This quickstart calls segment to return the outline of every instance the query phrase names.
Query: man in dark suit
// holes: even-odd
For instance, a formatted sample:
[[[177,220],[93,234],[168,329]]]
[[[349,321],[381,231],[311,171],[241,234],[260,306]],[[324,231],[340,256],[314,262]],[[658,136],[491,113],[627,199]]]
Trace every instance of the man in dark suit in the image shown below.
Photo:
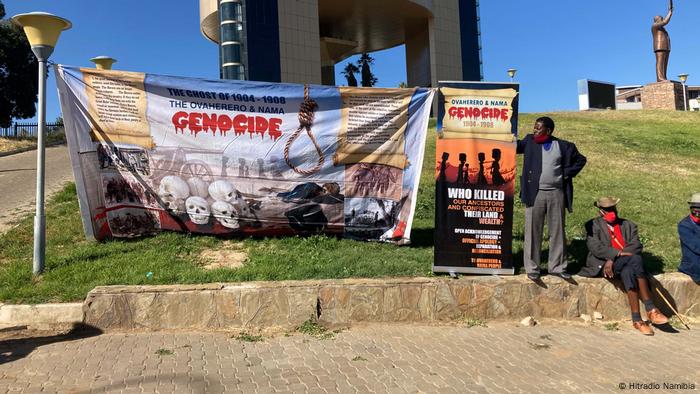
[[[682,259],[679,267],[679,271],[688,275],[697,283],[700,284],[700,193],[695,193],[689,202],[690,208],[690,214],[678,223],[678,230],[682,254]]]
[[[586,158],[578,152],[575,144],[552,136],[555,128],[554,121],[548,117],[542,117],[536,120],[533,134],[528,135],[517,143],[517,153],[524,154],[520,196],[525,206],[524,253],[524,264],[528,278],[537,282],[540,277],[540,257],[545,217],[549,233],[549,250],[548,273],[570,280],[571,275],[566,272],[567,265],[565,257],[565,208],[572,212],[573,194],[573,178],[582,170],[586,163]]]
[[[616,209],[619,199],[608,197],[604,197],[597,200],[593,205],[598,208],[599,216],[586,223],[588,255],[585,267],[578,274],[589,277],[597,277],[602,272],[607,279],[617,277],[621,279],[629,300],[634,328],[638,330],[645,335],[654,335],[653,329],[641,318],[639,303],[640,297],[644,304],[649,320],[654,324],[666,324],[669,320],[655,306],[651,298],[648,276],[644,268],[641,253],[643,247],[639,239],[636,225],[632,222],[619,217]]]

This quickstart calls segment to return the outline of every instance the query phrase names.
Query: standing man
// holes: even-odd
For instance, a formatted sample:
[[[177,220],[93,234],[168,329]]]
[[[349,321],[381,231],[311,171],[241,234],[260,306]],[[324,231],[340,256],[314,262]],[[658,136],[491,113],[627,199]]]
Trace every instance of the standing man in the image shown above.
[[[656,308],[651,298],[648,276],[644,268],[641,254],[643,247],[638,236],[637,226],[632,222],[619,217],[616,207],[620,199],[609,197],[598,198],[594,205],[598,210],[598,216],[585,224],[587,236],[586,243],[589,251],[585,266],[578,274],[588,277],[596,277],[602,272],[606,278],[620,277],[627,294],[631,311],[633,327],[645,335],[654,335],[653,329],[642,319],[639,305],[640,297],[644,304],[648,317],[652,324],[659,325],[668,323],[668,318]]]
[[[700,284],[700,193],[694,193],[689,202],[690,208],[690,215],[681,220],[678,225],[678,230],[682,254],[682,259],[679,267],[679,271],[688,275],[696,282]]]
[[[665,26],[670,22],[673,12],[673,1],[669,0],[669,10],[667,15],[664,19],[662,16],[658,15],[654,17],[654,22],[652,26],[653,46],[656,57],[656,64],[657,82],[666,81],[667,79],[667,72],[671,48],[670,38]]]
[[[571,275],[566,272],[567,264],[565,258],[565,208],[572,212],[573,200],[573,186],[572,179],[582,170],[586,163],[586,158],[578,152],[575,144],[552,136],[555,128],[555,122],[550,117],[541,117],[536,120],[533,134],[528,135],[517,143],[517,153],[524,154],[520,197],[525,206],[524,264],[528,278],[534,281],[540,280],[540,257],[545,217],[549,233],[549,250],[548,273],[570,280]]]

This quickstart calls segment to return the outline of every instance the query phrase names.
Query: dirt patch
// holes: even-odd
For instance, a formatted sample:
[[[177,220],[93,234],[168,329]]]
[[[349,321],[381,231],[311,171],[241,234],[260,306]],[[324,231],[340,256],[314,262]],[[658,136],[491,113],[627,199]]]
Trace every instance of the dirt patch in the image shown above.
[[[8,152],[20,149],[27,148],[36,147],[36,141],[27,139],[16,139],[0,138],[0,152]]]
[[[229,241],[224,241],[219,248],[213,249],[208,249],[201,252],[199,256],[200,265],[203,269],[210,270],[225,268],[228,269],[236,269],[242,267],[248,259],[248,255],[247,251],[242,243],[236,243]]]

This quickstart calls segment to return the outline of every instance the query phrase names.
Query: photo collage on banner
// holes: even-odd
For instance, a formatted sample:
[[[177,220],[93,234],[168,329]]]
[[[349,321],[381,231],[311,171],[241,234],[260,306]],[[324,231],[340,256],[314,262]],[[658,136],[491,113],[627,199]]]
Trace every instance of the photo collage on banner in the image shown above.
[[[205,80],[120,71],[78,68],[57,65],[55,69],[86,236],[99,240],[112,237],[133,237],[165,230],[217,234],[269,236],[326,233],[354,239],[409,243],[433,90],[354,88],[241,81]]]
[[[515,84],[471,82],[442,82],[438,92],[438,123],[436,147],[436,200],[434,272],[500,274],[513,274],[512,247],[512,224],[516,171],[516,153],[519,85]]]

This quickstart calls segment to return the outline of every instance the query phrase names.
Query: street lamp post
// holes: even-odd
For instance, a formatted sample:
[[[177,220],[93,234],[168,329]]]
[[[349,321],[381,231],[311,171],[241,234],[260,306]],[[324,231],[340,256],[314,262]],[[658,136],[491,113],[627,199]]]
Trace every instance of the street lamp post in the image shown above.
[[[45,157],[45,122],[47,61],[53,51],[61,32],[68,29],[72,26],[68,20],[43,12],[28,13],[12,16],[12,21],[23,28],[31,47],[39,63],[38,84],[38,121],[39,125],[37,147],[36,211],[34,222],[33,274],[40,274],[44,271],[45,253],[45,224],[44,201]]]
[[[684,107],[684,111],[688,111],[687,104],[687,95],[686,82],[688,78],[689,74],[685,73],[683,73],[678,76],[683,85],[683,89]]]
[[[108,56],[96,56],[98,57],[91,58],[90,61],[94,63],[96,68],[102,70],[111,70],[112,68],[113,63],[117,63],[117,60]]]
[[[507,70],[508,75],[510,78],[511,82],[514,82],[514,78],[516,74],[517,70],[518,69],[511,68]]]

